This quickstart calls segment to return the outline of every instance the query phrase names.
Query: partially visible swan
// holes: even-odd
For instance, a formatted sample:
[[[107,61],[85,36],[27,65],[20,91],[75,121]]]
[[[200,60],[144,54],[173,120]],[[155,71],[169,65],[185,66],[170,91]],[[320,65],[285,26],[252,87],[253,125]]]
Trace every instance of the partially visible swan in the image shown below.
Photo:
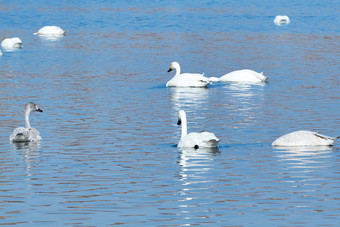
[[[178,114],[178,125],[182,125],[181,128],[181,138],[177,146],[178,147],[188,147],[197,149],[201,147],[218,147],[218,143],[220,140],[213,133],[207,132],[195,133],[191,133],[187,134],[187,124],[186,115],[185,111],[181,110],[180,110]]]
[[[38,130],[30,126],[29,117],[30,113],[33,111],[43,112],[37,105],[31,102],[30,102],[25,105],[25,115],[24,113],[26,126],[24,127],[20,127],[16,128],[10,136],[9,138],[11,142],[33,142],[42,140],[42,139]]]
[[[21,39],[17,37],[12,37],[14,38],[8,38],[4,39],[1,43],[1,47],[7,50],[10,50],[22,48],[22,41]]]
[[[277,15],[274,20],[274,23],[279,26],[283,25],[284,24],[289,24],[290,22],[290,20],[288,16],[284,15]]]
[[[213,80],[204,76],[204,74],[192,73],[183,73],[181,74],[180,66],[178,62],[172,62],[168,71],[169,72],[173,70],[177,70],[175,75],[172,79],[167,82],[166,87],[205,87],[209,85]]]
[[[48,36],[61,36],[65,34],[67,32],[65,31],[59,27],[57,26],[44,26],[35,33],[34,33],[35,35]]]
[[[286,134],[282,136],[275,140],[272,144],[272,146],[287,146],[291,147],[298,146],[332,146],[338,137],[331,137],[319,134],[320,133],[310,131],[306,131],[300,130],[302,131],[297,131]]]
[[[241,69],[243,70],[238,70],[230,72],[231,73],[226,74],[219,78],[219,81],[224,82],[245,82],[252,83],[256,82],[256,83],[260,82],[264,82],[269,78],[265,76],[264,77],[263,73],[259,73],[255,71],[247,69]]]

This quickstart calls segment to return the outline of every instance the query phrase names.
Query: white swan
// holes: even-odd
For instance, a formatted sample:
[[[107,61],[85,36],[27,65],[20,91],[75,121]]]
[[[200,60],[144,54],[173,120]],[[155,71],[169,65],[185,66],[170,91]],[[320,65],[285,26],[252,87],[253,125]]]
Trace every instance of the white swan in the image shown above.
[[[8,38],[4,39],[1,43],[1,47],[7,50],[10,50],[22,48],[22,41],[21,39],[17,37],[12,37],[14,38]]]
[[[35,33],[34,33],[35,35],[48,36],[61,36],[65,34],[66,32],[66,31],[57,26],[44,26]]]
[[[172,79],[167,82],[166,87],[205,87],[209,85],[213,80],[209,79],[211,78],[204,77],[204,74],[192,73],[183,73],[181,74],[180,66],[178,62],[172,62],[168,71],[169,72],[173,70],[177,70],[175,75]]]
[[[282,136],[275,140],[272,144],[272,146],[287,146],[291,147],[298,146],[332,146],[338,137],[331,137],[319,134],[320,133],[309,131],[304,131],[300,130],[302,131],[297,131],[286,134]]]
[[[274,23],[279,26],[283,25],[284,24],[289,24],[290,22],[290,20],[288,16],[284,15],[277,15],[274,20]]]
[[[188,147],[197,149],[201,147],[218,147],[218,143],[220,140],[213,133],[207,132],[195,133],[191,133],[187,134],[187,124],[186,115],[185,111],[181,110],[180,110],[178,114],[178,125],[182,125],[181,128],[181,138],[177,146],[178,147]]]
[[[224,82],[236,82],[255,83],[264,82],[269,78],[265,76],[264,77],[263,73],[259,73],[255,71],[247,69],[241,69],[243,70],[238,70],[230,72],[231,73],[226,74],[219,78],[219,81]]]
[[[9,138],[11,142],[33,142],[42,140],[42,139],[38,130],[30,126],[29,117],[30,113],[33,111],[43,112],[37,105],[31,102],[30,102],[25,105],[25,115],[24,113],[26,126],[24,127],[20,127],[16,128],[10,136]]]

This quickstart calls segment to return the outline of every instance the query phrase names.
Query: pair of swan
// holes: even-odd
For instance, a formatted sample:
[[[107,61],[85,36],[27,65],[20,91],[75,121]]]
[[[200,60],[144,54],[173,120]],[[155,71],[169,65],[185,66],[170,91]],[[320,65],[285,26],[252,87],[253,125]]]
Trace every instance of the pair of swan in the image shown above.
[[[331,137],[319,134],[320,133],[309,131],[297,131],[283,135],[275,140],[271,146],[286,147],[312,146],[332,146],[338,137]],[[179,147],[192,148],[197,149],[201,147],[206,147],[210,148],[214,147],[218,147],[218,143],[220,140],[213,133],[207,132],[195,133],[191,133],[187,134],[187,121],[185,112],[181,109],[178,114],[178,125],[182,125],[181,132],[181,138],[177,146]]]
[[[205,77],[204,74],[192,73],[181,73],[180,66],[178,62],[172,62],[168,71],[176,70],[175,76],[170,80],[166,83],[166,87],[207,87],[210,83],[215,82],[248,82],[253,83],[264,82],[268,79],[262,73],[258,73],[252,70],[246,69],[234,71],[230,73],[226,74],[219,78],[215,77]]]
[[[40,112],[44,112],[34,103],[30,102],[25,105],[25,110],[24,114],[25,118],[25,122],[26,126],[25,127],[21,127],[15,128],[13,132],[10,136],[9,138],[11,143],[12,142],[36,142],[42,140],[42,139],[38,130],[30,126],[30,124],[29,117],[31,112],[36,112],[34,111]]]
[[[35,35],[46,36],[61,36],[65,34],[67,32],[57,26],[44,26],[35,33],[34,32]],[[12,37],[14,38],[8,38],[4,39],[1,43],[1,47],[7,51],[13,51],[13,50],[22,48],[22,41],[21,39],[17,37]],[[1,49],[0,51],[0,57],[2,54]]]

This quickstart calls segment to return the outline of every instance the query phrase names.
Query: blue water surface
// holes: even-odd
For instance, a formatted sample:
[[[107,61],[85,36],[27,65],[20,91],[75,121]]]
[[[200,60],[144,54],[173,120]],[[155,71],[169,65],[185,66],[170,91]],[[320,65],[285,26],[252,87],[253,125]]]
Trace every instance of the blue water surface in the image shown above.
[[[340,136],[339,122],[340,100],[339,90],[340,28],[339,2],[315,0],[303,1],[139,1],[14,1],[0,1],[0,39],[17,36],[23,40],[23,49],[9,52],[3,49],[0,58],[0,118],[0,224],[7,226],[110,226],[114,225],[135,226],[340,226],[340,196],[339,141],[332,147],[274,148],[270,145],[277,137],[295,130],[314,130],[330,136]],[[168,88],[164,85],[174,75],[167,72],[171,61],[179,61],[183,72],[204,72],[206,76],[220,76],[231,71],[246,68],[261,72],[269,77],[269,83],[263,84],[214,83],[207,88]],[[189,132],[206,130],[214,133],[221,139],[219,149],[180,149],[176,147],[180,136],[180,129],[177,125],[177,113],[181,108],[187,112]],[[39,130],[43,139],[40,143],[10,144],[9,137],[14,128],[24,125],[23,106],[28,101],[34,101],[44,112],[31,114],[31,125]],[[66,36],[52,40],[32,34],[44,25],[57,25],[66,30]],[[291,21],[289,25],[277,26],[272,22],[279,13],[288,15]]]

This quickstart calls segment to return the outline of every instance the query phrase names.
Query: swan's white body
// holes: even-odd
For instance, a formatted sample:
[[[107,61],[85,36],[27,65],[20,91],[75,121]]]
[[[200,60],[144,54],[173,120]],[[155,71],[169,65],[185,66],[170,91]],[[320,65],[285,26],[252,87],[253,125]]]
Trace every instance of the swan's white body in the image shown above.
[[[169,72],[173,70],[177,70],[175,75],[172,79],[167,82],[166,87],[205,87],[209,85],[213,80],[211,80],[208,78],[203,75],[205,74],[191,73],[181,73],[180,67],[179,63],[175,62],[172,62],[168,71]]]
[[[9,50],[13,49],[17,49],[22,48],[22,41],[21,39],[17,37],[12,37],[14,38],[7,38],[2,41],[1,46],[3,48]]]
[[[34,142],[42,140],[42,139],[38,130],[30,126],[29,117],[30,113],[33,111],[43,112],[40,108],[39,109],[35,103],[30,102],[25,105],[25,120],[26,126],[24,127],[20,127],[16,128],[10,136],[9,138],[11,142]]]
[[[201,147],[218,147],[218,143],[220,140],[213,133],[207,132],[195,133],[191,133],[187,134],[187,124],[186,115],[184,111],[180,110],[178,114],[178,125],[182,125],[181,132],[181,138],[177,146],[178,147],[182,147],[193,148],[197,149]]]
[[[296,132],[289,133],[282,136],[275,140],[272,144],[274,146],[288,146],[292,147],[297,146],[332,146],[337,138],[338,137],[331,137],[319,134],[320,133],[309,131],[294,131]]]
[[[253,83],[264,82],[269,78],[265,76],[264,77],[263,73],[259,73],[255,71],[247,69],[241,69],[243,70],[238,70],[230,72],[231,73],[226,74],[219,78],[220,81],[223,82],[244,82]]]
[[[61,36],[65,34],[67,32],[65,31],[59,27],[57,26],[44,26],[35,33],[34,33],[35,35],[48,36]]]
[[[290,20],[288,16],[284,15],[277,15],[274,20],[274,23],[279,26],[283,25],[284,24],[289,24],[290,22]]]

